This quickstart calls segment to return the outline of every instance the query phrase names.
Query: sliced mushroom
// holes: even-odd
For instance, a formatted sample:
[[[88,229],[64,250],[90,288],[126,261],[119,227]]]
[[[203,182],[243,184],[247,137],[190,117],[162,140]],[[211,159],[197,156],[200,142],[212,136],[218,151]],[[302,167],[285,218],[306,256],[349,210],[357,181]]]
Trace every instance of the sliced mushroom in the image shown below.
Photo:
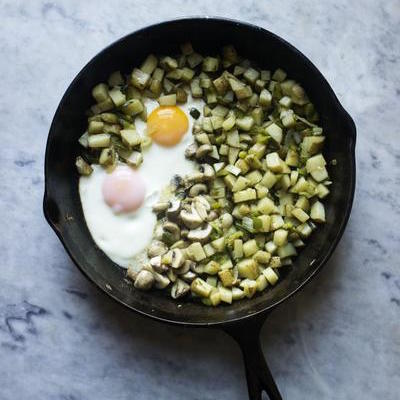
[[[189,229],[193,229],[196,228],[201,225],[202,221],[201,217],[196,213],[185,211],[187,210],[182,210],[180,213],[180,217],[182,221]]]
[[[194,182],[195,183],[197,182],[201,182],[205,181],[203,173],[199,171],[195,171],[186,177],[187,181],[190,183]]]
[[[189,271],[182,275],[180,275],[180,278],[187,282],[192,282],[197,276],[197,274],[196,273],[192,271]]]
[[[208,215],[207,220],[208,221],[210,222],[218,218],[218,216],[217,211],[216,213],[213,209]]]
[[[227,213],[224,213],[221,217],[221,222],[222,226],[224,229],[228,229],[232,226],[233,222],[233,218],[231,214]]]
[[[154,275],[154,286],[158,289],[163,289],[169,285],[170,283],[170,282],[169,278],[159,273],[156,272],[152,275]]]
[[[168,221],[163,224],[163,228],[164,232],[162,237],[164,242],[170,245],[174,243],[180,239],[180,229],[178,225],[172,222]]]
[[[149,290],[153,286],[154,280],[154,274],[147,270],[141,270],[138,274],[136,278],[134,283],[134,287],[141,290]]]
[[[159,222],[158,222],[155,227],[153,237],[154,235],[154,239],[158,239],[156,240],[160,241],[162,240],[162,236],[164,231],[161,223]]]
[[[172,260],[171,264],[172,268],[176,269],[180,268],[183,264],[185,260],[184,254],[183,253],[181,249],[176,249],[172,250]]]
[[[203,144],[197,149],[196,154],[196,158],[199,159],[204,158],[207,154],[211,153],[213,149],[212,145],[208,144]]]
[[[154,204],[152,208],[153,212],[157,213],[157,214],[165,211],[170,207],[170,203],[168,202],[159,202],[155,204]]]
[[[174,243],[171,247],[171,249],[176,249],[174,248],[181,249],[186,248],[188,246],[188,242],[185,241],[181,239],[181,240],[178,241]],[[181,231],[181,238],[182,236],[182,229]]]
[[[199,168],[199,172],[203,174],[203,181],[205,181],[213,179],[215,176],[215,172],[213,168],[213,167],[208,164],[201,164]]]
[[[156,240],[150,244],[150,245],[147,251],[148,257],[152,258],[156,256],[165,254],[168,250],[167,246],[163,242]]]
[[[176,281],[171,288],[171,297],[175,299],[176,299],[185,295],[189,292],[190,288],[190,287],[187,283],[180,279],[177,279]]]
[[[208,191],[207,185],[202,183],[197,183],[192,186],[189,191],[189,195],[192,197],[194,197],[198,195],[203,193],[207,193]]]
[[[185,150],[185,157],[189,158],[193,158],[196,154],[198,147],[195,143],[190,144]]]
[[[169,269],[167,272],[167,276],[168,278],[171,282],[175,282],[177,279],[177,277],[175,273],[172,269]]]
[[[174,200],[172,201],[171,201],[169,206],[166,212],[167,217],[171,220],[175,220],[178,216],[181,208],[181,201],[179,200]]]
[[[209,238],[212,232],[212,228],[210,224],[208,224],[203,228],[201,228],[190,230],[188,235],[188,239],[192,241],[197,241],[202,243],[206,242]]]
[[[211,208],[210,204],[207,199],[203,196],[198,196],[195,198],[195,202],[199,202],[203,204],[207,211],[209,211]]]
[[[197,213],[204,222],[207,218],[207,214],[208,216],[207,210],[204,204],[200,201],[194,201],[192,204],[192,212],[197,212]]]
[[[137,277],[138,273],[141,272],[136,268],[138,267],[129,266],[127,270],[127,277],[129,277],[134,282]]]
[[[190,260],[186,260],[181,267],[175,270],[175,273],[178,275],[182,275],[190,271],[192,263],[194,263],[194,262]]]

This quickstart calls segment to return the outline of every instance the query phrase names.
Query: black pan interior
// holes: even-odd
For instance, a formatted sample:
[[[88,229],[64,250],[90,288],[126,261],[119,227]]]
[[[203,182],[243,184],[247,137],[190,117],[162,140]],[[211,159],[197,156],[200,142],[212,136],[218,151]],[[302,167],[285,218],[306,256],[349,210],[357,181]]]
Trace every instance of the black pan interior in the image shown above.
[[[57,110],[50,131],[46,150],[45,173],[46,193],[44,203],[45,214],[73,260],[85,275],[118,301],[139,312],[155,318],[183,324],[217,324],[243,318],[269,309],[297,290],[316,273],[329,257],[341,235],[348,218],[352,202],[355,182],[355,162],[354,158],[355,130],[354,123],[341,106],[329,85],[316,68],[300,52],[278,37],[260,28],[228,20],[201,18],[192,18],[163,23],[146,28],[125,37],[103,50],[86,65],[68,88]],[[325,149],[326,159],[337,159],[337,166],[328,168],[333,182],[332,191],[327,201],[327,224],[318,229],[306,247],[295,260],[294,267],[286,269],[284,278],[272,289],[252,299],[213,308],[186,302],[177,303],[159,292],[137,292],[124,278],[124,270],[115,265],[95,246],[84,221],[78,193],[78,177],[73,163],[79,152],[78,139],[85,129],[86,120],[84,112],[92,102],[90,91],[95,84],[106,79],[110,72],[117,69],[128,72],[150,52],[162,54],[179,52],[179,44],[187,40],[191,41],[197,50],[210,54],[215,52],[224,44],[234,44],[240,54],[256,62],[267,70],[282,66],[291,77],[302,83],[321,116],[321,123],[327,136]]]

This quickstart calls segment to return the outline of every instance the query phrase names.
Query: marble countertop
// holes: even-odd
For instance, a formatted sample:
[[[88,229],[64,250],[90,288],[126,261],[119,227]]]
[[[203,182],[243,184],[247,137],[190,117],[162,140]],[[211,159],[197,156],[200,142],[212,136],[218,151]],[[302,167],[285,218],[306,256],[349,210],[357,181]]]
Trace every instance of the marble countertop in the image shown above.
[[[68,0],[60,1],[0,0],[0,89],[0,156],[1,164],[0,197],[1,226],[0,230],[1,278],[0,301],[0,394],[1,400],[176,399],[246,399],[247,393],[241,357],[236,344],[221,333],[203,330],[185,330],[159,324],[126,311],[95,289],[72,264],[56,237],[44,221],[41,208],[43,189],[43,158],[48,129],[59,100],[72,79],[85,63],[107,44],[137,28],[165,19],[186,15],[216,15],[240,19],[258,24],[280,35],[303,51],[318,67],[332,85],[340,100],[355,120],[358,130],[357,156],[358,180],[353,211],[343,239],[323,272],[301,293],[275,311],[262,331],[263,347],[285,399],[374,399],[395,400],[399,398],[400,376],[400,267],[399,262],[400,234],[400,3],[396,0],[367,0],[363,2],[305,0],[301,1],[171,1],[166,2],[117,0],[109,2]]]

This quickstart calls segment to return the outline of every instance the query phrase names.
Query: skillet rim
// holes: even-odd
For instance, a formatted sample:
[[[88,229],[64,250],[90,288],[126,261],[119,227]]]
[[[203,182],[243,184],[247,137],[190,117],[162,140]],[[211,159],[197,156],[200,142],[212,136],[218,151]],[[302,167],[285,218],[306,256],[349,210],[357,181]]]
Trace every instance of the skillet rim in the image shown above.
[[[69,85],[61,99],[51,123],[46,144],[44,167],[44,186],[43,209],[44,215],[47,222],[56,234],[70,258],[83,275],[96,287],[115,301],[127,308],[141,315],[158,321],[180,326],[191,327],[219,327],[231,325],[251,319],[261,318],[269,313],[275,308],[304,288],[323,268],[335,250],[343,234],[349,219],[355,194],[356,174],[355,146],[356,140],[356,127],[354,121],[340,103],[332,88],[318,68],[299,50],[281,37],[264,28],[250,23],[228,18],[205,16],[188,16],[181,18],[176,18],[159,22],[146,26],[127,34],[108,45],[91,58],[78,73]],[[50,150],[50,140],[57,120],[75,82],[80,79],[86,69],[106,52],[110,48],[132,36],[141,34],[161,26],[182,22],[198,22],[211,21],[223,24],[233,24],[252,31],[259,31],[272,37],[282,46],[286,47],[290,50],[306,64],[319,76],[326,92],[330,95],[337,110],[339,117],[346,121],[347,127],[347,132],[351,137],[351,141],[349,153],[351,166],[350,173],[350,192],[339,230],[328,250],[319,260],[318,264],[312,272],[301,281],[295,289],[287,293],[284,297],[261,309],[245,315],[221,321],[209,322],[195,322],[179,321],[169,318],[165,318],[146,312],[126,303],[102,286],[83,269],[77,259],[67,245],[62,234],[58,229],[51,216],[48,193],[49,179],[49,165],[48,161]]]

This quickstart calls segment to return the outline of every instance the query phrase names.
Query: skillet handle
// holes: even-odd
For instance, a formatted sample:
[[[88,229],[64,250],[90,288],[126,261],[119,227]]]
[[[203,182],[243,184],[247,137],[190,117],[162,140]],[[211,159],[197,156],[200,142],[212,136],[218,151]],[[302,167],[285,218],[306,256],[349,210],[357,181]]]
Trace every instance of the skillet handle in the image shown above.
[[[263,391],[267,393],[270,400],[282,400],[282,397],[266,362],[262,349],[260,339],[260,331],[264,322],[264,318],[258,318],[252,321],[248,320],[244,322],[226,327],[224,328],[225,332],[233,338],[238,344],[242,352],[245,368],[249,396],[249,400],[261,400]]]

